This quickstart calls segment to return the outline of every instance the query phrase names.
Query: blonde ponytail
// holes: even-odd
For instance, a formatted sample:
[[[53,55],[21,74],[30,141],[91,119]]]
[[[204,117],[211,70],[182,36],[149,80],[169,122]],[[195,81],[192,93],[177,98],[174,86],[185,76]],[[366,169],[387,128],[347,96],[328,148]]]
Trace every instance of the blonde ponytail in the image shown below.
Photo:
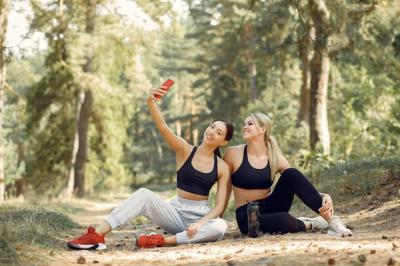
[[[273,181],[277,173],[278,163],[278,156],[280,155],[281,151],[277,143],[277,142],[273,136],[269,136],[265,141],[267,149],[267,154],[270,161],[269,160],[270,164],[271,175],[272,181]]]
[[[281,153],[281,151],[274,137],[271,135],[272,123],[271,119],[266,115],[261,113],[252,113],[249,115],[256,119],[260,127],[261,126],[266,128],[266,129],[264,137],[264,141],[267,149],[267,154],[269,162],[271,174],[271,178],[273,182],[274,180],[277,173],[278,162],[278,158]]]

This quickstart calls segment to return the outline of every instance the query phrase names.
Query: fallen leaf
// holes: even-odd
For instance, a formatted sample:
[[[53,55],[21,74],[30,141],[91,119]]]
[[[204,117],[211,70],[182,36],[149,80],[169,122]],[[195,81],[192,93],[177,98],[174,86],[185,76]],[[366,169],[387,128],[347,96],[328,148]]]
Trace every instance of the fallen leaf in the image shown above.
[[[392,257],[391,257],[388,262],[387,265],[395,265],[399,263],[400,263],[400,258],[398,257],[394,257],[396,256]]]
[[[85,264],[86,262],[86,261],[85,257],[81,256],[80,256],[77,261],[78,264]]]
[[[228,262],[227,260],[227,264],[230,266],[233,266],[237,264],[237,261],[233,260],[229,260]]]
[[[245,249],[243,248],[239,250],[234,253],[240,253]]]
[[[359,256],[358,254],[358,259],[360,262],[365,263],[367,260],[366,256],[364,254],[360,254]]]

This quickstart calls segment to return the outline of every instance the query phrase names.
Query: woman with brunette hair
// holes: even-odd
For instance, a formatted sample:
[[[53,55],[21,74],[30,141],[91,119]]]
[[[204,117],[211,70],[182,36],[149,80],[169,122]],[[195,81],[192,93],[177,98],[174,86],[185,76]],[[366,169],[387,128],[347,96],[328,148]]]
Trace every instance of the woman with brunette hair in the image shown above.
[[[256,216],[259,230],[265,233],[291,233],[313,229],[329,229],[340,235],[351,235],[350,231],[340,221],[337,216],[333,216],[333,206],[331,196],[319,193],[306,177],[298,170],[290,167],[288,162],[282,153],[275,139],[271,134],[272,124],[269,117],[261,113],[255,113],[249,115],[245,120],[242,130],[242,135],[247,144],[229,147],[225,154],[224,159],[229,165],[232,175],[231,180],[234,194],[236,211],[236,218],[240,231],[244,234],[248,234],[249,222],[254,220],[252,216],[248,216],[248,211],[255,201],[259,212]],[[321,216],[312,219],[308,218],[295,218],[289,214],[294,195],[298,196],[306,205]]]
[[[103,237],[113,229],[126,223],[136,217],[143,215],[149,218],[152,222],[168,232],[172,236],[164,236],[160,234],[141,235],[137,240],[138,247],[143,248],[179,244],[214,241],[221,240],[227,228],[227,222],[220,218],[224,211],[230,183],[230,174],[228,165],[216,155],[219,151],[219,147],[228,143],[233,134],[233,125],[223,120],[215,120],[206,128],[201,145],[197,147],[189,144],[182,138],[176,135],[168,126],[155,102],[163,97],[166,93],[166,87],[161,86],[150,91],[147,102],[153,121],[164,139],[176,155],[177,179],[177,197],[168,203],[163,200],[156,194],[145,188],[140,188],[111,212],[100,225],[94,228],[89,226],[86,234],[67,243],[71,249],[94,249],[99,250],[107,248]],[[217,191],[215,207],[211,209],[207,202],[210,189],[217,182]]]

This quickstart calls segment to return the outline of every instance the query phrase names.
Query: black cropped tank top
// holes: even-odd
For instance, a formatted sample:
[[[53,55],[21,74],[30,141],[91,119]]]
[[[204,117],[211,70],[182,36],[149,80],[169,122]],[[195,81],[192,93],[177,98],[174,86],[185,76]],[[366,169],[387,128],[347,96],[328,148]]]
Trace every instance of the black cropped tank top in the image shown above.
[[[216,182],[218,177],[217,157],[218,156],[214,155],[214,165],[212,171],[208,173],[204,173],[197,170],[192,166],[192,160],[197,149],[197,147],[194,147],[189,157],[182,166],[177,172],[177,187],[185,191],[199,195],[208,196],[211,188]]]
[[[247,145],[245,145],[244,150],[243,159],[241,164],[237,170],[231,176],[232,180],[232,184],[236,187],[247,189],[265,189],[270,188],[272,184],[269,162],[265,168],[261,169],[257,169],[251,166],[248,160],[247,153]]]

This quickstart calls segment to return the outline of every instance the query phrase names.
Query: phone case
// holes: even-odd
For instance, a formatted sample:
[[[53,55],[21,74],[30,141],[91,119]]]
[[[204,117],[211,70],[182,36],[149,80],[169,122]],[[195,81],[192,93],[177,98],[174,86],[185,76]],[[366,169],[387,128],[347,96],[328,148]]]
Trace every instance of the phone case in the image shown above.
[[[161,85],[164,87],[163,90],[168,91],[171,86],[175,83],[172,79],[168,79]],[[158,99],[161,97],[157,95],[156,98]]]
[[[168,91],[170,87],[174,84],[174,81],[171,79],[167,79],[162,85],[162,86],[166,86],[167,87],[163,88],[164,90]]]

